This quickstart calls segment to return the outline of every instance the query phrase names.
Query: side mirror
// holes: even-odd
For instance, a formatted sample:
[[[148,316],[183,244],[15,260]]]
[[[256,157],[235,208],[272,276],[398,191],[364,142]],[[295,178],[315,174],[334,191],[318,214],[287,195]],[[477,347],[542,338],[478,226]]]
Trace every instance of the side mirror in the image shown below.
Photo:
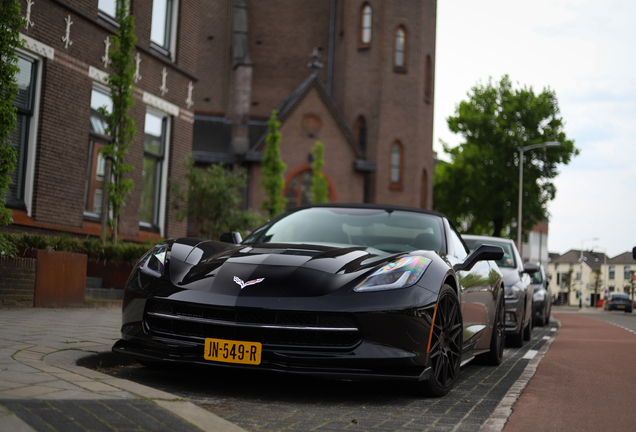
[[[523,273],[526,273],[530,275],[540,271],[540,266],[536,264],[531,262],[528,262],[524,264],[524,268]]]
[[[636,247],[634,247],[632,251],[632,256],[635,261],[636,259]]]
[[[501,260],[504,256],[504,252],[502,248],[498,246],[488,245],[480,245],[465,259],[463,263],[454,264],[453,268],[456,272],[459,271],[468,271],[472,269],[476,263],[480,261],[491,260]]]
[[[225,232],[221,234],[220,239],[221,242],[229,243],[238,244],[242,242],[242,238],[240,234],[241,233],[236,232],[232,231],[234,232]]]

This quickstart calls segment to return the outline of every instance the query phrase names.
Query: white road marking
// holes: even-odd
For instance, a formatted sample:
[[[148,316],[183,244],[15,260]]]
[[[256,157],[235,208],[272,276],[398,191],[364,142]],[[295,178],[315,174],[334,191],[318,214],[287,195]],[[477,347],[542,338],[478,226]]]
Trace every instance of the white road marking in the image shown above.
[[[526,359],[531,360],[535,357],[538,352],[538,350],[530,350],[524,355],[523,359]]]

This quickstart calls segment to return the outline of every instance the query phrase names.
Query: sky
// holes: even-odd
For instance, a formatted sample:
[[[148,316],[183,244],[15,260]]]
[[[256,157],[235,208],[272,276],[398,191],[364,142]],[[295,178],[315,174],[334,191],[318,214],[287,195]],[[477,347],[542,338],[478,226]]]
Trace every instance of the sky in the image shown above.
[[[537,94],[548,87],[556,92],[567,138],[573,139],[580,152],[568,165],[559,165],[559,175],[553,181],[557,189],[556,198],[547,206],[551,217],[549,225],[548,248],[549,252],[564,253],[571,249],[591,248],[612,257],[631,250],[636,244],[636,23],[636,0],[537,0],[530,2],[495,0],[439,0],[437,14],[434,134],[434,149],[440,159],[449,160],[440,143],[440,139],[452,146],[461,145],[462,137],[449,132],[446,119],[453,114],[460,101],[468,99],[467,93],[479,82],[486,84],[490,76],[497,82],[507,73],[516,88],[530,86]]]

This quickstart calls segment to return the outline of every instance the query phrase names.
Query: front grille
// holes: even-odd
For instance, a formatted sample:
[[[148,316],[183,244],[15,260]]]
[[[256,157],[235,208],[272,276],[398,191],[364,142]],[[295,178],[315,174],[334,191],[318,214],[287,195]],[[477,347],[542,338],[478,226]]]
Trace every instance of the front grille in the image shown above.
[[[158,333],[190,338],[212,338],[260,342],[266,345],[279,345],[303,347],[311,346],[325,348],[331,347],[342,348],[354,346],[361,340],[362,335],[353,316],[346,314],[302,312],[274,311],[246,308],[219,307],[196,304],[151,299],[147,303],[144,319],[147,327],[151,333]]]

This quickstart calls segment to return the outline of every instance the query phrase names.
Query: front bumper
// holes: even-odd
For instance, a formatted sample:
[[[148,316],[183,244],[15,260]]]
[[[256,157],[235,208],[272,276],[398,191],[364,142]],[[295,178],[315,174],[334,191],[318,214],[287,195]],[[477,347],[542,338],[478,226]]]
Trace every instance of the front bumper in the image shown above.
[[[505,332],[507,335],[511,335],[518,334],[522,330],[522,326],[524,306],[523,297],[518,298],[520,299],[505,299]]]
[[[431,375],[427,350],[436,295],[425,292],[419,307],[399,308],[389,302],[389,298],[395,299],[395,293],[385,301],[388,310],[364,310],[359,303],[360,296],[356,294],[357,308],[324,312],[309,309],[318,302],[310,299],[295,298],[287,302],[280,298],[253,298],[239,306],[230,304],[221,305],[207,293],[187,291],[175,292],[167,288],[167,296],[159,298],[136,290],[125,289],[122,328],[122,339],[114,345],[113,351],[143,361],[154,361],[224,368],[263,370],[341,379],[383,379],[416,381],[427,380]],[[211,338],[262,343],[261,363],[257,365],[216,362],[204,359],[204,346],[206,338]],[[302,318],[310,315],[309,324],[301,326],[296,322],[291,323],[296,315]],[[406,290],[401,293],[412,300],[414,293]],[[336,316],[336,321],[323,321],[323,316]],[[295,309],[284,309],[281,305],[288,304]],[[343,302],[341,297],[336,304],[342,308]],[[350,321],[340,321],[344,317],[351,317]],[[383,293],[373,293],[377,297]],[[336,332],[332,327],[340,327]]]

